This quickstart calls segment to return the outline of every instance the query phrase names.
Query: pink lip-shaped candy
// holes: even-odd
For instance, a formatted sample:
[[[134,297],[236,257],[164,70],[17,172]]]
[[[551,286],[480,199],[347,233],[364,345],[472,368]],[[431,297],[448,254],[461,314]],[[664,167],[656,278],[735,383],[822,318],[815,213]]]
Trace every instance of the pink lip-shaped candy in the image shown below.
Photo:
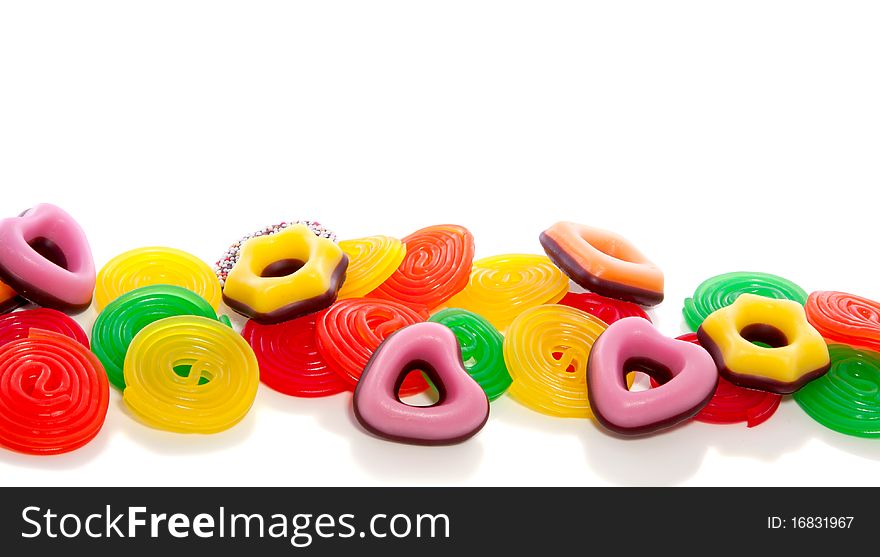
[[[484,391],[468,374],[463,366],[459,344],[453,332],[444,325],[431,322],[422,322],[400,329],[384,341],[377,349],[363,371],[354,395],[354,413],[362,426],[376,435],[393,440],[416,444],[433,445],[451,444],[466,440],[476,434],[488,420],[489,403]],[[400,402],[398,391],[403,380],[412,370],[420,370],[427,374],[440,393],[439,401],[431,407],[417,407]]]
[[[89,306],[95,286],[96,274],[90,248],[84,232],[72,217],[60,208],[50,204],[39,204],[18,217],[3,219],[0,223],[0,278],[23,297],[39,305],[68,312],[82,311]]]
[[[714,361],[707,351],[695,344],[666,337],[659,333],[651,323],[641,318],[629,317],[613,323],[599,338],[593,346],[588,363],[587,378],[590,407],[601,425],[622,435],[641,435],[669,427],[688,419],[705,406],[714,394],[718,380],[718,372]],[[660,385],[649,390],[634,392],[628,390],[625,377],[631,371],[640,371],[651,375]]]

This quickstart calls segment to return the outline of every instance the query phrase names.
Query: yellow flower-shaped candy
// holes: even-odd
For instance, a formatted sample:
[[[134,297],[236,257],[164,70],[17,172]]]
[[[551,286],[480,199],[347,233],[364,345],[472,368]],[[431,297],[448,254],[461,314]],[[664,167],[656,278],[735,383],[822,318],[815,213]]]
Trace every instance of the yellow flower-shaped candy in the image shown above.
[[[406,255],[406,246],[398,239],[386,236],[377,235],[351,240],[340,241],[339,246],[349,259],[349,264],[346,278],[338,294],[339,299],[365,297],[383,283],[398,269]]]
[[[348,264],[348,259],[339,246],[329,239],[316,237],[306,225],[295,225],[279,233],[252,238],[243,244],[238,262],[228,274],[223,292],[223,300],[232,309],[263,324],[271,324],[289,320],[318,311],[332,304],[345,277]]]
[[[768,298],[751,294],[742,294],[733,304],[715,311],[704,320],[697,333],[700,342],[712,355],[722,376],[737,385],[783,394],[792,393],[808,382],[824,374],[830,366],[830,358],[826,342],[807,320],[804,307],[796,301]]]

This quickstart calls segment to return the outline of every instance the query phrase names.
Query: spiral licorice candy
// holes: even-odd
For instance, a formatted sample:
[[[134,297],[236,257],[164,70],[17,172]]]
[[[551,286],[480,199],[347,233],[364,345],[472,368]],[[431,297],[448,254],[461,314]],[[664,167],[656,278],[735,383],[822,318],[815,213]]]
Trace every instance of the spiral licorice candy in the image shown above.
[[[161,319],[183,315],[191,315],[217,319],[216,311],[208,302],[193,292],[183,287],[168,285],[154,285],[136,289],[116,298],[100,313],[92,329],[92,349],[102,362],[112,385],[121,390],[125,388],[124,372],[123,368],[128,347],[135,336],[146,326]],[[228,318],[224,317],[224,323],[228,324]]]
[[[866,298],[842,292],[822,291],[810,293],[805,308],[808,320],[826,340],[880,352],[880,303]]]
[[[433,315],[429,320],[446,326],[452,330],[456,337],[460,346],[465,369],[484,391],[490,400],[495,400],[504,393],[511,384],[512,380],[507,370],[503,355],[503,345],[504,337],[484,318],[472,312],[457,308],[447,308]]]
[[[468,285],[448,302],[448,306],[466,309],[484,317],[500,330],[504,330],[518,315],[527,309],[545,304],[553,304],[562,299],[568,291],[570,281],[546,256],[525,254],[509,254],[487,257],[474,262]]]
[[[319,351],[331,369],[348,384],[349,389],[354,390],[365,366],[378,346],[392,333],[408,325],[424,321],[429,317],[426,311],[419,312],[403,304],[385,300],[364,298],[340,300],[335,303],[318,318],[316,330]],[[401,384],[400,395],[405,396],[417,394],[427,389],[428,385],[423,376],[412,374]]]
[[[856,349],[845,345],[832,344],[828,347],[831,358],[831,367],[825,375],[808,383],[793,395],[795,400],[807,414],[823,425],[833,430],[849,435],[868,438],[880,438],[880,354],[872,351]]]
[[[316,335],[316,321],[323,314],[319,313],[305,316],[279,324],[263,325],[249,319],[241,334],[254,350],[260,366],[260,377],[262,382],[276,391],[293,396],[304,397],[319,397],[332,395],[349,390],[349,384],[330,368],[318,349]]]
[[[504,342],[504,358],[513,382],[508,392],[517,401],[536,411],[557,417],[592,418],[589,405],[586,373],[589,355],[595,341],[606,329],[607,325],[595,317],[577,309],[561,305],[543,305],[526,310],[513,321],[507,331]]]
[[[31,328],[28,337],[11,341],[0,348],[0,445],[29,454],[53,454],[71,451],[83,446],[95,437],[103,426],[109,403],[109,388],[107,378],[98,359],[81,343],[62,334]]]
[[[346,278],[338,294],[338,299],[364,297],[384,283],[400,266],[406,256],[406,246],[400,240],[386,236],[372,236],[351,240],[340,241],[339,246],[349,258],[349,263],[346,273]]]
[[[176,316],[157,321],[143,328],[131,342],[125,359],[124,376],[126,386],[122,399],[140,419],[153,427],[181,433],[215,433],[228,429],[240,421],[248,412],[255,398],[259,381],[259,366],[253,351],[243,338],[226,325],[216,320],[197,316]]]
[[[419,230],[403,239],[406,250],[405,257],[395,272],[380,286],[368,296],[395,301],[416,308],[423,306],[430,310],[442,304],[466,286],[471,272],[474,253],[474,240],[472,235],[466,228],[455,225],[436,225]]]
[[[685,320],[692,331],[696,331],[708,315],[719,309],[731,305],[741,294],[748,293],[775,299],[786,299],[796,301],[803,305],[807,299],[807,294],[801,287],[785,278],[772,274],[757,272],[733,272],[715,276],[705,281],[698,286],[692,298],[686,298],[682,312]]]
[[[206,300],[216,312],[221,300],[221,287],[218,279],[209,265],[189,253],[172,248],[162,247],[146,247],[128,251],[115,257],[98,272],[95,299],[99,312],[112,301],[123,294],[144,286],[163,284],[180,286],[196,293]]]
[[[754,427],[768,420],[777,410],[783,397],[779,394],[740,387],[719,376],[717,388],[713,396],[707,404],[693,419],[701,422],[717,424],[729,424],[745,422],[747,427]],[[680,340],[700,345],[696,333],[689,333],[676,338]],[[651,377],[651,387],[656,387],[658,382]]]
[[[75,340],[88,349],[89,341],[85,332],[79,324],[67,315],[59,311],[46,308],[37,308],[0,315],[0,347],[14,340],[28,337],[31,329],[36,329],[59,333]]]
[[[582,310],[598,318],[609,325],[623,318],[636,316],[651,321],[645,311],[637,304],[607,297],[590,292],[580,293],[569,292],[558,303]]]

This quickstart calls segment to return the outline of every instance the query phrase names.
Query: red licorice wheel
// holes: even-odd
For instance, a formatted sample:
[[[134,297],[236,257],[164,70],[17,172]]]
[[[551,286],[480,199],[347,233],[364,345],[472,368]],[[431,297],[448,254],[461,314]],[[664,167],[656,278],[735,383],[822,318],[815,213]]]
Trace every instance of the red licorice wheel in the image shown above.
[[[558,303],[579,309],[596,317],[609,325],[614,322],[627,317],[639,317],[651,321],[647,314],[639,305],[629,302],[614,299],[590,292],[582,293],[576,293],[568,292]]]
[[[826,340],[874,351],[880,351],[880,302],[851,294],[833,291],[819,291],[810,294],[805,305],[807,319]]]
[[[104,423],[109,403],[109,381],[99,360],[79,342],[61,334],[32,328],[28,337],[11,341],[0,348],[0,445],[28,454],[53,454],[71,451],[83,446],[97,435]]]
[[[21,338],[27,338],[31,329],[37,329],[59,333],[78,342],[88,349],[90,347],[89,340],[85,332],[77,322],[67,315],[59,311],[45,308],[38,308],[0,315],[0,346]]]
[[[779,407],[782,397],[778,394],[750,389],[737,386],[720,376],[718,386],[710,402],[693,418],[698,421],[716,424],[729,424],[743,422],[750,428],[759,425],[771,417]],[[676,338],[699,345],[696,333],[689,333]],[[655,387],[659,385],[652,377],[650,386]]]
[[[323,313],[307,315],[293,320],[273,325],[263,325],[249,319],[241,334],[254,350],[260,369],[260,378],[263,383],[275,390],[285,394],[301,397],[319,397],[332,395],[349,390],[349,384],[328,367],[327,363],[318,350],[316,336],[316,321]]]
[[[428,313],[424,310],[419,312],[400,303],[377,299],[362,298],[340,300],[327,309],[317,320],[316,333],[318,348],[330,368],[338,374],[353,391],[372,354],[389,335],[401,328],[428,319]],[[423,376],[413,374],[403,381],[400,391],[400,396],[408,396],[420,393],[429,387]]]
[[[396,271],[381,285],[368,296],[395,301],[414,307],[425,306],[428,310],[437,307],[463,289],[468,283],[472,267],[474,252],[474,240],[472,235],[466,228],[456,225],[436,225],[416,231],[402,240],[406,248],[405,258]]]

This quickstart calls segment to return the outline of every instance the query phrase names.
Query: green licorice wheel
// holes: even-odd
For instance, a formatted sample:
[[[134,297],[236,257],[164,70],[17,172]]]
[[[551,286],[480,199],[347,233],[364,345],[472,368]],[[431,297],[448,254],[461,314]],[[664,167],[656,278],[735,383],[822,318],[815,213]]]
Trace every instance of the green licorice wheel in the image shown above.
[[[125,389],[123,366],[128,348],[132,340],[143,328],[152,323],[165,318],[184,315],[199,316],[221,321],[229,326],[229,319],[225,316],[219,318],[209,302],[188,289],[171,285],[152,285],[133,290],[117,298],[105,307],[98,317],[92,329],[92,350],[103,364],[111,384],[121,390]]]
[[[463,309],[447,308],[433,315],[429,320],[444,325],[453,331],[461,348],[463,362],[468,373],[480,386],[490,400],[496,399],[504,393],[512,382],[503,357],[503,337],[489,321],[477,314]]]
[[[808,383],[793,395],[795,400],[805,412],[822,425],[836,431],[849,435],[868,438],[880,438],[880,354],[866,350],[860,350],[844,345],[829,345],[831,367],[826,374]]]
[[[794,300],[803,305],[807,302],[807,294],[801,287],[785,278],[772,274],[757,272],[732,272],[715,276],[706,280],[698,286],[692,298],[686,298],[682,312],[685,320],[691,331],[696,331],[708,315],[733,303],[741,294],[748,293],[770,298]]]

